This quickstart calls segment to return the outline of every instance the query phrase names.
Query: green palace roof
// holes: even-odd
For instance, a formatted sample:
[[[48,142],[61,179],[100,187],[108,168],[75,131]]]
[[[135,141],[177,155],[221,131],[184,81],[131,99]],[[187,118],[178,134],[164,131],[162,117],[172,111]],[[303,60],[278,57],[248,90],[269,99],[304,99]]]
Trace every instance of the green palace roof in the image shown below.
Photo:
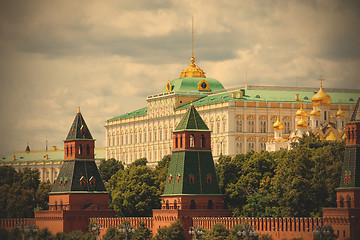
[[[308,88],[297,88],[289,89],[291,88],[282,89],[279,87],[261,87],[254,87],[254,89],[237,89],[233,91],[229,90],[221,90],[217,92],[207,95],[193,102],[193,104],[195,107],[218,103],[223,102],[234,101],[247,102],[245,101],[258,102],[278,102],[299,103],[299,101],[295,99],[295,94],[299,94],[299,98],[304,100],[304,103],[312,103],[311,100],[312,96],[317,92],[317,90]],[[356,102],[360,94],[360,90],[356,90],[350,91],[351,90],[344,91],[341,89],[333,89],[329,90],[325,89],[325,90],[331,98],[331,104],[338,104],[347,105],[349,104],[354,105]],[[106,121],[110,121],[134,117],[143,116],[147,114],[147,106],[138,110],[115,117]],[[243,98],[232,98],[232,92],[239,92],[241,91],[244,93]],[[189,107],[190,103],[182,106],[174,110],[186,109]]]
[[[185,78],[180,78],[169,81],[171,85],[168,90],[176,93],[179,92],[191,92],[196,93],[213,92],[225,89],[221,83],[217,80],[212,78],[188,77],[183,77]],[[167,91],[168,85],[167,85],[163,88],[162,93],[168,92]],[[207,86],[209,90],[198,90],[199,88],[199,83],[200,83],[200,89],[207,89]],[[201,84],[202,82],[204,82],[202,86]]]
[[[44,161],[48,162],[57,161],[63,161],[64,159],[64,150],[62,149],[57,149],[59,150],[40,151],[20,152],[16,152],[13,154],[5,156],[0,159],[0,164],[3,163],[18,163],[35,162]],[[106,153],[105,149],[95,149],[95,160],[98,160],[105,159],[105,155]],[[15,154],[15,160],[12,159]],[[46,160],[46,155],[48,156]]]

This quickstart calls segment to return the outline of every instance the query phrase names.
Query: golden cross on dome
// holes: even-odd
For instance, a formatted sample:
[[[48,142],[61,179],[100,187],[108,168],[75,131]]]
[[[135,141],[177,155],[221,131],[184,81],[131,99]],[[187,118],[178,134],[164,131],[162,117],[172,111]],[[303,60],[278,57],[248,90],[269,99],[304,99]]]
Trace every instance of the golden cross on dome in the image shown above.
[[[322,78],[322,74],[320,77],[321,78],[317,80],[320,80],[321,84],[321,89],[322,87],[323,81],[326,80]]]

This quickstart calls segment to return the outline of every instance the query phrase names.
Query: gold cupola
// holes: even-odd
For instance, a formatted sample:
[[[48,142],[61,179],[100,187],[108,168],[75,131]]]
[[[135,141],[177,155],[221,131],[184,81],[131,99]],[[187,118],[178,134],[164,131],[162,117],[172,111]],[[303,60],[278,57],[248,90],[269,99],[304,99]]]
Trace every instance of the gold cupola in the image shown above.
[[[302,117],[297,123],[297,127],[300,128],[307,128],[307,123]]]
[[[273,125],[274,130],[283,130],[283,125],[279,120],[279,114],[277,117],[277,120]]]
[[[336,117],[346,117],[346,114],[342,111],[341,107],[340,107],[336,114]]]
[[[307,112],[303,109],[303,102],[301,99],[301,105],[299,110],[295,113],[295,117],[297,118],[300,117],[307,118],[308,116]]]
[[[192,55],[191,59],[191,63],[189,67],[180,73],[180,78],[189,77],[193,77],[206,78],[205,72],[199,68],[195,65],[195,59]]]
[[[325,80],[321,77],[319,80],[321,81],[321,85],[319,90],[312,98],[313,107],[314,106],[326,106],[330,105],[331,101],[331,97],[323,90],[322,85],[322,81]]]
[[[316,109],[314,108],[310,113],[310,117],[320,117],[320,112]]]

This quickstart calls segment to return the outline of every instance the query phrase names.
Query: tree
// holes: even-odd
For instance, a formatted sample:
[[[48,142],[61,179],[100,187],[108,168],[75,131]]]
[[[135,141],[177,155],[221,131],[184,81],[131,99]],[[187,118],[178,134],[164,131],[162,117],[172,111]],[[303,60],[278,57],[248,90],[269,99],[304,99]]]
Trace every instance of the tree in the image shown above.
[[[221,223],[216,223],[211,229],[211,230],[205,233],[203,239],[210,240],[220,240],[227,239],[229,236],[229,230],[226,229],[225,225],[224,225]]]
[[[152,234],[150,229],[147,228],[144,222],[140,222],[135,230],[135,231],[131,239],[132,240],[147,240],[151,239]]]
[[[164,190],[165,186],[165,182],[167,177],[169,164],[171,159],[171,155],[166,155],[161,159],[163,160],[160,160],[155,168],[155,175],[157,176],[156,181],[156,185],[159,186],[159,193],[162,194]]]
[[[53,184],[52,184],[49,182],[41,182],[35,194],[35,199],[36,209],[39,210],[48,210],[49,208],[48,204],[49,200],[49,192],[51,191]]]
[[[135,166],[146,166],[148,162],[146,158],[141,158],[134,161],[134,162],[130,164],[130,167]]]
[[[177,240],[186,240],[185,235],[183,227],[180,221],[181,220],[177,220],[168,227],[162,227],[158,229],[158,233],[157,234],[154,238],[156,240],[162,240],[166,239]]]
[[[156,184],[156,177],[152,169],[146,166],[138,166],[134,165],[132,166],[120,171],[113,175],[109,181],[109,189],[112,199],[110,206],[121,216],[152,216],[152,209],[160,208],[160,194],[158,191],[158,187]]]
[[[103,236],[103,240],[116,240],[120,239],[120,234],[118,228],[114,226],[110,226],[107,230],[106,232]]]
[[[38,231],[33,239],[36,240],[53,240],[54,238],[50,231],[46,228]]]
[[[101,176],[104,181],[108,182],[111,177],[112,176],[117,172],[124,169],[124,167],[122,163],[113,158],[106,160],[101,160],[101,162],[99,166],[99,171]]]

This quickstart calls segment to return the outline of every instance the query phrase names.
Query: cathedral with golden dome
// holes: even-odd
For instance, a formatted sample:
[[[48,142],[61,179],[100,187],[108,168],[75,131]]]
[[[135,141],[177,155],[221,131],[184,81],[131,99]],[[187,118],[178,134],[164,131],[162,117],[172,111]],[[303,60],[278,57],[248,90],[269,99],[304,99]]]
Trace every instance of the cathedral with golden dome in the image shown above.
[[[303,107],[303,100],[301,100],[300,108],[296,112],[294,116],[294,124],[295,128],[289,133],[288,139],[280,138],[278,132],[283,129],[279,129],[280,122],[276,122],[273,124],[274,138],[269,139],[267,146],[267,151],[275,151],[283,148],[290,149],[290,143],[300,138],[305,134],[309,134],[311,132],[323,140],[336,141],[340,141],[344,140],[346,136],[345,131],[345,126],[347,119],[347,117],[341,106],[341,98],[338,102],[338,108],[335,114],[334,108],[331,104],[332,100],[329,94],[324,91],[322,84],[324,79],[320,77],[321,84],[319,90],[311,97],[312,109],[309,115]]]

